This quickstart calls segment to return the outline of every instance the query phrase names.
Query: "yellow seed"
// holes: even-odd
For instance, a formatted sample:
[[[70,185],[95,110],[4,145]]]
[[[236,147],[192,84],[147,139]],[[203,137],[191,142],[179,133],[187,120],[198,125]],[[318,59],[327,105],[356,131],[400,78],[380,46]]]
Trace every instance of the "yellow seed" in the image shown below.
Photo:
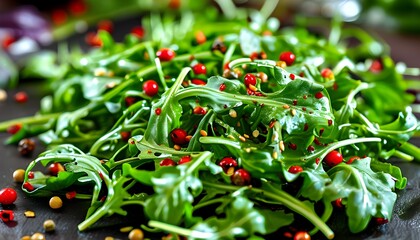
[[[285,149],[284,141],[280,141],[279,143],[279,147],[281,151],[284,151]]]
[[[34,233],[31,237],[30,239],[33,240],[45,240],[45,236],[41,233],[37,232],[38,233]]]
[[[94,70],[94,75],[97,76],[105,76],[106,74],[106,70],[102,68],[98,68]]]
[[[129,240],[143,240],[144,238],[144,234],[142,230],[137,228],[132,230],[131,230],[128,236]]]
[[[181,146],[177,145],[176,143],[173,148],[178,151],[181,150]]]
[[[22,239],[19,240],[30,240],[31,238],[31,236],[27,235],[26,235],[20,238]]]
[[[275,160],[276,159],[278,158],[278,154],[275,150],[272,154],[272,156]]]
[[[242,75],[242,71],[238,68],[234,68],[236,69],[233,69],[234,74],[238,77],[237,78],[241,77]]]
[[[56,196],[55,196],[51,198],[49,202],[49,206],[53,209],[58,209],[62,207],[63,203],[60,197]]]
[[[107,84],[106,83],[106,88],[110,89],[115,87],[117,85],[116,82],[111,82]]]
[[[230,78],[233,77],[233,74],[230,69],[225,69],[222,75],[222,76],[226,78]]]
[[[25,170],[23,169],[18,169],[14,171],[13,174],[13,178],[14,182],[21,183],[24,181]]]
[[[242,135],[246,138],[249,138],[249,135],[248,134],[244,134]]]
[[[291,107],[289,105],[285,104],[283,106],[284,109],[289,109]]]
[[[276,64],[276,66],[283,68],[285,68],[287,66],[286,62],[282,61],[277,61]]]
[[[5,90],[1,89],[0,90],[0,102],[5,101],[7,98],[7,92]]]
[[[128,226],[126,227],[120,228],[120,232],[129,232],[134,228],[132,226]]]
[[[251,148],[245,148],[245,152],[250,153],[251,152]]]
[[[232,176],[234,173],[235,172],[235,168],[233,167],[229,167],[226,173],[228,176]]]
[[[25,217],[30,218],[34,218],[35,216],[35,212],[31,211],[27,210],[29,211],[25,211],[24,213]]]
[[[185,140],[189,142],[191,140],[192,136],[191,135],[187,135],[185,138]]]
[[[104,240],[114,240],[114,237],[110,236],[107,236],[107,238],[106,236]]]
[[[229,112],[229,116],[233,118],[236,118],[237,117],[237,113],[234,109],[230,109]]]
[[[250,84],[249,85],[249,89],[254,92],[258,90],[254,85]]]
[[[54,221],[50,219],[49,219],[45,221],[44,220],[43,227],[46,232],[50,232],[54,231],[56,226]]]
[[[107,75],[108,77],[112,77],[116,74],[112,71],[108,71]]]
[[[231,135],[228,135],[227,137],[233,140],[235,140],[235,137]]]
[[[241,136],[239,136],[239,139],[243,142],[247,141],[246,140],[245,137]]]
[[[263,72],[259,72],[258,75],[262,82],[264,83],[268,81],[268,77],[267,74],[266,74]]]
[[[259,136],[259,130],[255,130],[252,132],[252,136],[256,138]]]
[[[204,137],[208,135],[206,131],[204,130],[200,130],[200,135]]]
[[[291,113],[292,116],[295,116],[296,114],[296,109],[291,109],[290,113]]]
[[[236,125],[238,127],[242,126],[240,125],[242,124],[238,121]]]

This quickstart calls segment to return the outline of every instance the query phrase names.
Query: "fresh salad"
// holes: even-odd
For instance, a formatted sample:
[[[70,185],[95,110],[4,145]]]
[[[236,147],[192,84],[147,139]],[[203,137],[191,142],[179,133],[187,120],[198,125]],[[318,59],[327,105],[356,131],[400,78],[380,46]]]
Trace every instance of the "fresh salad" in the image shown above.
[[[24,76],[43,78],[51,88],[51,95],[45,96],[36,115],[0,123],[0,131],[15,130],[6,143],[17,144],[25,151],[30,137],[38,137],[48,148],[27,166],[21,189],[31,197],[59,196],[82,201],[92,201],[85,218],[78,226],[78,231],[86,231],[102,220],[112,215],[128,215],[128,209],[143,217],[140,228],[148,234],[158,234],[191,239],[265,239],[271,236],[300,239],[308,239],[319,231],[329,240],[335,237],[327,222],[335,210],[346,214],[349,230],[354,233],[364,231],[372,220],[383,224],[391,218],[397,195],[395,191],[404,188],[407,181],[398,167],[391,164],[388,159],[420,160],[420,149],[409,141],[419,129],[418,121],[409,105],[415,100],[408,90],[401,71],[390,57],[387,46],[360,29],[341,26],[340,21],[332,21],[329,35],[325,37],[308,30],[307,26],[283,27],[277,18],[270,17],[277,1],[266,1],[260,10],[239,8],[227,0],[218,2],[219,8],[204,5],[207,11],[196,12],[183,9],[142,16],[141,27],[128,34],[123,42],[116,42],[105,28],[87,40],[93,47],[87,52],[62,46],[57,53],[40,53],[27,62],[22,72]],[[57,171],[47,172],[53,165]]]

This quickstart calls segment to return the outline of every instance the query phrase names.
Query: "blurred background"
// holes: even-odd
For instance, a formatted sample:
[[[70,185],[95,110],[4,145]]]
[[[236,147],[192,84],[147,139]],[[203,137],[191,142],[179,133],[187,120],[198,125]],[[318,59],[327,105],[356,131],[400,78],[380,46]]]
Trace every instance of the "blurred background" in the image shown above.
[[[202,0],[198,1],[188,0],[108,0],[104,1],[90,0],[0,0],[0,40],[4,49],[24,37],[25,42],[33,47],[37,44],[46,45],[54,41],[63,39],[76,32],[85,32],[89,26],[93,25],[104,19],[115,20],[135,15],[153,9],[177,9],[198,7],[204,2],[211,4],[215,2],[223,2],[223,0]],[[420,34],[420,0],[295,0],[280,0],[278,6],[274,11],[274,15],[280,18],[285,23],[293,23],[297,17],[316,18],[329,18],[340,16],[345,22],[358,24],[368,28],[379,28],[385,31],[391,31],[406,34],[415,35]],[[235,4],[246,6],[260,7],[265,0],[234,0]],[[26,50],[19,47],[20,51]]]
[[[186,8],[194,10],[202,10],[203,3],[212,4],[222,4],[231,1],[217,0],[100,0],[0,0],[0,50],[12,56],[21,56],[38,50],[55,42],[61,41],[77,34],[85,34],[93,28],[113,28],[113,22],[138,16],[139,20],[142,12],[153,10],[165,9],[171,11],[177,11]],[[412,57],[420,55],[420,48],[411,47],[420,45],[420,0],[280,0],[273,14],[280,19],[282,25],[292,25],[298,21],[307,21],[322,26],[323,20],[338,17],[342,19],[345,24],[357,25],[380,37],[391,46],[398,46],[398,48],[391,48],[391,56],[398,61],[406,61]],[[235,5],[242,6],[260,8],[265,0],[234,0]]]

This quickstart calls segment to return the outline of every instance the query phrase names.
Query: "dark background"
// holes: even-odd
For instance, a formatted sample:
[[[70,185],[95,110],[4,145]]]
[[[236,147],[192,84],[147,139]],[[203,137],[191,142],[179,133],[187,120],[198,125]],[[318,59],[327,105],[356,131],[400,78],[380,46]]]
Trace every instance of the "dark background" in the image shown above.
[[[31,198],[26,197],[20,189],[20,184],[13,183],[12,172],[18,168],[25,168],[34,157],[43,150],[43,146],[37,142],[37,148],[32,158],[21,157],[15,145],[1,145],[9,135],[5,133],[0,133],[0,188],[11,187],[18,191],[18,200],[12,206],[1,206],[0,209],[10,209],[15,211],[15,221],[10,223],[0,222],[0,240],[19,239],[25,235],[31,235],[36,232],[44,232],[42,225],[46,219],[53,219],[56,224],[56,232],[46,234],[47,239],[103,239],[107,236],[112,236],[117,239],[127,239],[128,233],[121,233],[118,228],[130,225],[130,220],[135,220],[135,216],[131,218],[113,217],[101,224],[117,222],[121,224],[116,227],[106,227],[83,233],[77,232],[77,225],[83,220],[90,201],[72,201],[64,199],[64,207],[58,210],[51,210],[48,204],[49,199]],[[397,239],[418,240],[420,235],[420,163],[408,163],[395,159],[391,160],[402,169],[403,175],[409,179],[406,189],[397,192],[398,196],[394,211],[394,216],[390,223],[379,227],[373,226],[361,234],[350,235],[346,229],[342,229],[342,218],[338,217],[332,219],[330,225],[335,231],[338,239]],[[39,100],[44,94],[39,82],[33,81],[25,81],[16,88],[7,91],[9,98],[4,102],[0,102],[0,122],[6,120],[32,115],[39,109]],[[420,35],[399,32],[394,29],[377,28],[368,30],[386,41],[391,46],[391,55],[395,61],[405,62],[410,67],[420,67]],[[138,25],[139,17],[123,17],[115,22],[116,30],[113,35],[120,36],[129,32],[132,27]],[[0,10],[11,9],[19,4],[35,2],[35,1],[12,1],[7,0],[0,4]],[[22,104],[16,103],[13,98],[14,94],[22,90],[29,94],[29,101]],[[57,5],[57,1],[46,1],[36,1],[40,5],[40,9],[46,13]],[[84,32],[72,36],[66,40],[73,44],[84,45]],[[23,213],[27,210],[35,211],[36,218],[26,218]],[[41,47],[56,50],[56,43]],[[419,147],[420,139],[416,138],[412,141]],[[322,239],[322,235],[317,235],[312,239]]]

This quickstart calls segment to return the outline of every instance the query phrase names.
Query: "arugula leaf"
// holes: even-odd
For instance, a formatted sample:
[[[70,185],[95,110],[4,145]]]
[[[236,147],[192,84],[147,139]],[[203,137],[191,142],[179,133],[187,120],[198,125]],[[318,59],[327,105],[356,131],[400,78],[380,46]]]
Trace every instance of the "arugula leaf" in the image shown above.
[[[262,210],[255,208],[253,202],[247,199],[246,197],[238,196],[233,199],[229,205],[225,206],[225,211],[226,217],[223,218],[211,217],[207,219],[203,222],[199,223],[191,228],[195,231],[207,233],[213,233],[211,238],[226,239],[234,239],[243,236],[254,237],[256,233],[267,234],[274,232],[281,227],[286,226],[293,222],[293,215],[284,213],[283,211],[278,211]],[[193,239],[197,239],[194,236]]]
[[[393,206],[397,197],[393,190],[396,184],[389,174],[378,172],[373,172],[370,167],[371,158],[366,158],[354,162],[350,165],[342,163],[330,169],[327,173],[331,177],[332,181],[325,189],[325,200],[332,201],[339,198],[347,199],[346,212],[349,219],[349,227],[350,231],[355,233],[364,230],[372,217],[382,217],[387,219],[391,219]]]

